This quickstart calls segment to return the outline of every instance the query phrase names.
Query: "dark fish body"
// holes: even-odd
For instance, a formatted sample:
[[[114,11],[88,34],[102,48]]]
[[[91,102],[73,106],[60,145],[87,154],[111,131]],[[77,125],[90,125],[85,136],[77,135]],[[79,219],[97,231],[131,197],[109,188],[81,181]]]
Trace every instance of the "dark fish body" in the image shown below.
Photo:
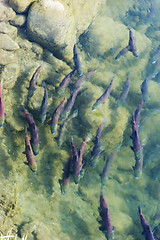
[[[64,133],[65,133],[68,121],[70,121],[70,120],[78,115],[78,111],[74,111],[72,115],[71,113],[70,117],[69,115],[67,119],[65,119],[63,123],[60,127],[58,138],[58,144],[59,148],[63,143],[64,139]]]
[[[127,46],[121,50],[115,58],[115,60],[121,59],[120,58],[121,56],[125,56],[129,50],[129,47]]]
[[[44,94],[41,106],[40,113],[40,119],[43,124],[46,119],[47,110],[48,100],[48,91],[45,85],[44,90]]]
[[[73,177],[75,181],[75,177],[77,173],[77,165],[79,164],[78,153],[76,148],[72,140],[71,144],[72,150],[72,156],[73,156],[72,161],[72,165]],[[76,182],[75,182],[76,184],[78,183]]]
[[[135,112],[134,114],[134,118],[137,126],[139,125],[140,113],[143,106],[143,99],[142,99],[139,105],[138,106],[138,107]]]
[[[31,143],[34,154],[34,155],[38,155],[39,151],[39,142],[38,131],[35,123],[33,119],[30,115],[24,108],[25,107],[21,106],[21,110],[25,116],[27,121],[29,125],[29,129],[31,136]]]
[[[34,156],[31,145],[29,139],[28,133],[26,131],[25,138],[25,152],[27,160],[27,162],[29,166],[33,172],[37,172],[37,166]]]
[[[146,221],[144,216],[141,211],[140,207],[138,207],[138,210],[140,218],[141,223],[143,230],[143,234],[145,238],[145,240],[155,240],[154,236],[153,235],[152,231],[149,225]]]
[[[90,71],[92,72],[86,72],[88,73],[84,74],[81,76],[75,81],[73,85],[73,89],[75,89],[79,87],[81,87],[82,89],[83,85],[83,84],[86,78],[90,77],[91,75],[95,73],[95,71]]]
[[[72,78],[76,73],[76,72],[75,68],[74,70],[70,72],[67,76],[64,77],[62,81],[59,85],[58,89],[58,93],[59,95],[63,93],[68,86]]]
[[[132,54],[136,57],[138,57],[137,50],[136,42],[134,36],[133,35],[133,31],[132,33],[131,29],[129,29],[129,41],[128,45],[129,49],[128,49],[131,53],[132,51]]]
[[[78,154],[78,158],[77,161],[74,162],[73,176],[74,178],[75,183],[76,183],[77,185],[80,180],[82,167],[83,165],[82,160],[83,162],[83,155],[87,141],[88,141],[88,138],[86,138],[82,143],[79,150]]]
[[[65,97],[55,110],[52,116],[50,127],[51,129],[51,133],[54,134],[55,134],[55,130],[56,132],[58,122],[60,115],[65,103],[66,103],[67,99]]]
[[[119,99],[118,102],[117,106],[118,104],[118,106],[122,104],[124,102],[125,102],[126,99],[128,95],[130,87],[130,78],[127,76],[126,80],[124,84],[124,86]]]
[[[5,117],[4,106],[3,98],[2,93],[2,87],[3,83],[2,82],[4,81],[1,81],[0,88],[0,127],[2,127],[4,122]]]
[[[30,81],[29,87],[28,90],[28,98],[31,98],[33,96],[35,89],[36,91],[37,78],[41,69],[42,65],[40,65],[36,70],[33,75]]]
[[[116,150],[112,152],[107,159],[104,167],[103,170],[102,174],[101,175],[100,174],[101,178],[102,185],[105,185],[106,181],[108,178],[109,171],[111,166],[111,164],[117,152],[117,150]]]
[[[63,173],[62,180],[58,181],[60,182],[61,189],[61,193],[64,195],[68,186],[69,186],[70,171],[70,167],[72,159],[72,154],[71,152],[70,156],[67,161],[64,167]]]
[[[72,94],[71,93],[70,97],[67,102],[61,115],[61,120],[63,120],[67,118],[70,113],[73,106],[76,98],[81,88],[82,87],[78,87],[78,88],[74,90]]]
[[[107,239],[107,240],[111,240],[114,239],[114,235],[113,230],[114,232],[114,227],[112,225],[110,216],[107,204],[105,199],[102,193],[101,192],[100,199],[100,215],[102,219],[102,228],[101,228],[103,232],[104,232]]]
[[[106,91],[102,94],[100,98],[98,98],[92,108],[92,111],[97,110],[95,109],[105,103],[106,99],[109,97],[112,90],[114,77],[113,77],[109,85],[109,86]]]
[[[76,69],[78,74],[81,76],[83,73],[82,68],[78,54],[78,51],[77,46],[78,45],[74,44],[73,53],[73,59],[75,67],[75,69]]]
[[[95,139],[94,144],[93,150],[91,156],[91,166],[94,168],[97,164],[98,163],[101,152],[101,134],[103,126],[105,122],[104,120],[103,122],[98,128]]]
[[[133,117],[132,124],[132,137],[131,135],[133,146],[130,148],[132,149],[134,153],[135,159],[136,162],[134,168],[133,166],[134,172],[134,174],[137,179],[140,175],[142,171],[143,163],[143,149],[140,143],[140,141],[137,129],[136,123]]]
[[[148,90],[148,85],[149,79],[147,78],[142,82],[141,87],[141,89],[143,102],[146,102],[144,103],[148,102],[149,97]]]

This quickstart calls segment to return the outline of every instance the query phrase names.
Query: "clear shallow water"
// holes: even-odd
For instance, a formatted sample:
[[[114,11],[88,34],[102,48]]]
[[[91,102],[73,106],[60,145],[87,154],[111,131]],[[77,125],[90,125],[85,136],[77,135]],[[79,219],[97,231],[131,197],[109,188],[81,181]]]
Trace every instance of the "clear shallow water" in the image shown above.
[[[101,189],[101,180],[99,175],[102,171],[105,164],[104,155],[108,156],[121,143],[123,144],[112,162],[108,180],[103,189],[103,193],[108,205],[112,223],[115,228],[115,239],[139,240],[144,238],[141,234],[142,230],[138,214],[138,206],[140,205],[145,216],[152,229],[159,224],[159,219],[154,217],[156,213],[159,214],[159,155],[159,125],[160,117],[159,113],[160,89],[158,76],[149,82],[149,101],[143,105],[140,121],[139,132],[140,138],[143,143],[144,159],[144,165],[142,174],[139,179],[135,179],[132,167],[135,163],[134,155],[129,146],[133,144],[130,139],[131,131],[131,114],[136,110],[141,98],[140,86],[145,78],[153,71],[155,65],[151,63],[153,55],[159,44],[158,32],[159,28],[158,21],[158,6],[156,1],[151,5],[149,1],[143,1],[143,5],[135,1],[122,1],[121,5],[115,1],[108,1],[103,11],[95,20],[89,31],[81,36],[78,44],[80,57],[84,73],[96,69],[96,73],[85,81],[81,94],[77,97],[74,108],[78,108],[78,116],[68,123],[64,143],[60,149],[57,144],[58,130],[54,137],[50,132],[50,127],[47,123],[41,124],[39,120],[39,111],[43,94],[42,80],[46,80],[49,93],[48,122],[56,106],[60,103],[64,96],[57,98],[55,88],[63,78],[71,69],[65,64],[45,52],[41,55],[31,53],[32,44],[25,39],[19,55],[21,62],[21,73],[12,91],[3,90],[6,111],[7,115],[4,127],[0,129],[1,135],[0,155],[2,160],[0,164],[1,178],[1,199],[2,231],[7,231],[11,228],[20,235],[28,234],[28,239],[62,239],[69,240],[73,239],[94,240],[105,239],[105,235],[99,229],[99,200]],[[69,186],[65,195],[61,195],[59,181],[62,177],[62,171],[71,151],[70,141],[72,136],[77,150],[85,136],[90,136],[91,140],[87,144],[84,156],[85,164],[91,157],[91,152],[93,148],[93,142],[98,127],[105,118],[106,120],[102,133],[102,145],[103,153],[96,168],[86,167],[84,176],[76,186],[71,176]],[[36,158],[38,170],[36,175],[24,163],[26,159],[24,153],[24,127],[26,123],[19,111],[20,104],[26,105],[27,89],[30,79],[35,69],[40,65],[42,58],[44,62],[39,76],[37,89],[28,107],[28,111],[32,113],[37,125],[40,139],[40,152]],[[130,51],[125,58],[121,57],[119,61],[115,61],[115,57],[121,49],[128,44],[128,27],[132,28],[136,39],[139,58],[135,58]],[[92,106],[95,101],[105,90],[108,86],[113,76],[116,76],[110,97],[103,106],[92,112]],[[125,105],[116,108],[116,100],[120,95],[128,71],[130,73],[131,85],[130,91]],[[19,37],[28,38],[25,31],[20,30]],[[69,98],[69,89],[65,94]],[[134,3],[138,8],[133,7]]]

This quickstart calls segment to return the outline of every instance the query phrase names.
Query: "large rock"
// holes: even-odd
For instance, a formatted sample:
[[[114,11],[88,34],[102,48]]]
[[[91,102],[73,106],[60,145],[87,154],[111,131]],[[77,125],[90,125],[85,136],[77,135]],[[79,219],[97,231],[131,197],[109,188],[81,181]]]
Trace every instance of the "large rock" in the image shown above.
[[[66,61],[70,61],[72,57],[73,53],[73,46],[75,42],[76,36],[75,24],[73,16],[71,11],[67,5],[62,4],[58,1],[48,0],[42,0],[39,2],[34,2],[29,11],[27,22],[27,28],[30,39],[41,44],[43,46],[51,51],[59,58],[65,59]]]
[[[9,3],[10,5],[16,12],[21,13],[26,11],[31,3],[37,0],[9,0]]]
[[[4,67],[2,72],[1,77],[3,78],[4,82],[4,88],[7,89],[11,89],[13,88],[16,81],[19,75],[20,69],[19,65],[14,63],[13,64],[9,64]]]
[[[13,53],[9,51],[7,51],[0,49],[0,57],[1,55],[0,60],[0,65],[6,65],[12,63],[16,63],[17,61],[17,57],[13,51]]]
[[[5,0],[1,1],[0,2],[0,22],[5,21],[6,21],[10,20],[14,18],[16,14],[13,9],[9,6],[7,1]]]
[[[15,26],[19,26],[20,27],[24,25],[26,21],[26,16],[22,14],[17,14],[14,19],[10,21],[10,24]]]
[[[4,33],[10,36],[10,37],[14,37],[13,38],[17,36],[17,28],[13,26],[12,26],[8,23],[4,22],[0,22],[0,33]]]
[[[6,34],[0,33],[0,49],[9,50],[18,50],[19,48],[18,44],[14,41]]]

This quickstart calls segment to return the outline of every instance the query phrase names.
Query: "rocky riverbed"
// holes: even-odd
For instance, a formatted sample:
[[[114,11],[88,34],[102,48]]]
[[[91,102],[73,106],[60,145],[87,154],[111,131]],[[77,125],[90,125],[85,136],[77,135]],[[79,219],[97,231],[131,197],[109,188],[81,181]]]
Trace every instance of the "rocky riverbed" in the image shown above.
[[[0,230],[5,236],[10,230],[20,238],[25,235],[30,240],[44,240],[58,239],[73,240],[77,239],[90,240],[106,239],[104,233],[99,230],[99,201],[101,189],[101,174],[105,164],[105,160],[117,147],[121,145],[112,163],[108,180],[103,188],[103,192],[108,204],[112,222],[115,227],[115,239],[124,240],[142,239],[140,222],[137,208],[140,204],[147,219],[158,240],[159,222],[159,172],[157,168],[159,155],[159,123],[160,119],[159,110],[160,91],[159,74],[160,69],[158,63],[153,63],[152,59],[159,45],[159,17],[160,8],[157,0],[138,3],[134,0],[122,0],[120,4],[115,0],[60,1],[48,0],[0,0],[0,74],[3,85],[2,91],[5,111],[5,121],[0,130],[0,173],[1,177],[0,188]],[[64,121],[60,120],[55,135],[51,134],[49,125],[54,111],[64,97],[69,98],[78,75],[73,77],[69,86],[61,96],[57,95],[58,86],[65,76],[74,70],[73,47],[76,42],[84,75],[91,70],[95,72],[83,82],[83,87],[77,97],[72,111],[78,111],[78,115],[68,123],[62,146],[58,146],[59,129]],[[144,154],[144,164],[142,174],[139,179],[135,178],[132,166],[135,165],[134,155],[130,148],[131,122],[131,116],[136,109],[142,97],[141,84],[150,74],[154,75],[148,85],[149,99],[143,106],[140,121],[139,132]],[[62,178],[63,170],[71,151],[71,139],[79,150],[81,142],[87,137],[91,138],[86,145],[84,157],[84,176],[77,185],[72,178],[66,194],[62,196],[59,181]],[[26,122],[20,110],[22,104],[34,118],[38,130],[40,142],[40,151],[36,158],[38,169],[35,175],[25,163],[27,159],[24,155]],[[94,141],[97,129],[104,120],[105,124],[102,131],[101,142],[102,153],[96,168],[92,168],[89,163],[94,145]],[[128,43],[129,28],[131,28],[135,37],[139,58],[135,58],[131,51],[117,61],[115,57]],[[132,84],[131,85],[128,97],[124,105],[117,107],[117,100],[120,95],[128,72]],[[113,77],[115,77],[111,94],[104,104],[92,112],[92,107],[96,100],[104,93]],[[40,123],[40,110],[44,93],[44,81],[48,90],[48,105],[46,122]],[[40,65],[41,67],[37,80],[37,85],[33,96],[27,101],[29,83],[35,71]]]

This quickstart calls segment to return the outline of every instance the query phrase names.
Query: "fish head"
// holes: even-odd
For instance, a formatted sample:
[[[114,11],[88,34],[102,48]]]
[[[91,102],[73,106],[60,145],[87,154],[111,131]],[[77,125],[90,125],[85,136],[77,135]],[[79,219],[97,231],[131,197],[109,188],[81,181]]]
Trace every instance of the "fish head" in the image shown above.
[[[51,127],[51,133],[54,134],[55,134],[57,127],[57,125],[52,125],[54,126],[51,125],[50,129]]]
[[[32,144],[32,146],[33,152],[35,156],[38,155],[39,151],[39,143],[38,145]]]
[[[97,101],[92,107],[92,111],[95,111],[97,109],[98,105]]]
[[[74,180],[75,184],[78,184],[80,180],[81,176],[79,175],[75,176],[74,175]]]
[[[30,164],[29,166],[31,170],[35,173],[37,172],[37,164],[33,165]]]
[[[40,119],[41,123],[44,123],[46,119],[46,114],[42,114],[44,115],[40,115]]]

